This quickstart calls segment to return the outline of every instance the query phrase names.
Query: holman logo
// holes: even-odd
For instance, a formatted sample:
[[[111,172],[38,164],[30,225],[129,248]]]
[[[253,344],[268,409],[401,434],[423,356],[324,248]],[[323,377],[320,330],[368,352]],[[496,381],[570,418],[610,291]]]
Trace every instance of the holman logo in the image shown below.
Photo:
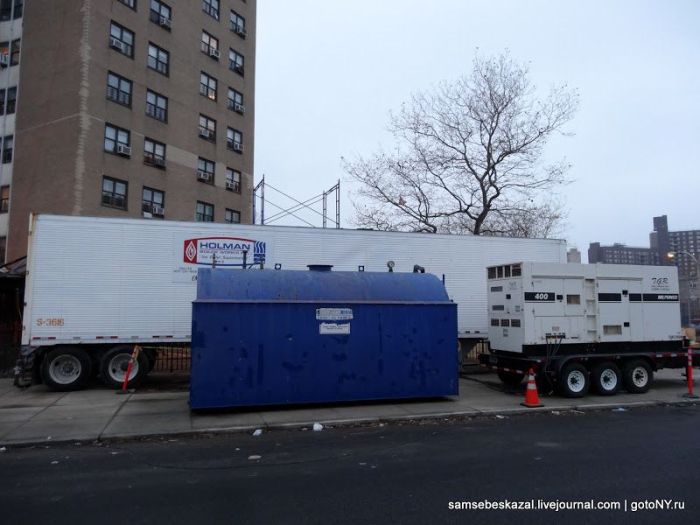
[[[259,264],[265,262],[265,242],[248,239],[227,237],[206,237],[206,238],[185,239],[183,247],[183,259],[185,263],[211,266],[215,261],[217,266],[242,266],[245,252],[246,264]]]

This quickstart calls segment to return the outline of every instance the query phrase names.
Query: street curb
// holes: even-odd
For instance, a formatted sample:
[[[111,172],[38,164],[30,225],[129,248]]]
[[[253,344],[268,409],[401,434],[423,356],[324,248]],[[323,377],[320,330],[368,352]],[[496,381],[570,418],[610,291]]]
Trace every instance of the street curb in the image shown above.
[[[219,435],[248,433],[260,429],[264,431],[310,429],[315,422],[331,428],[369,427],[381,424],[418,423],[425,421],[445,420],[484,419],[499,416],[506,418],[513,416],[523,416],[529,414],[536,414],[576,412],[592,412],[622,408],[628,409],[669,406],[700,406],[700,400],[684,399],[680,397],[678,401],[658,400],[629,402],[624,403],[586,404],[572,406],[564,405],[555,405],[533,408],[518,407],[495,410],[474,410],[450,412],[435,412],[431,413],[382,416],[375,416],[362,418],[315,420],[280,423],[218,427],[147,434],[126,433],[106,436],[100,435],[95,438],[65,439],[0,443],[0,446],[11,448],[26,448],[34,446],[45,446],[69,444],[91,444],[95,443],[108,444],[115,442],[133,441],[174,437],[193,437],[205,435]]]

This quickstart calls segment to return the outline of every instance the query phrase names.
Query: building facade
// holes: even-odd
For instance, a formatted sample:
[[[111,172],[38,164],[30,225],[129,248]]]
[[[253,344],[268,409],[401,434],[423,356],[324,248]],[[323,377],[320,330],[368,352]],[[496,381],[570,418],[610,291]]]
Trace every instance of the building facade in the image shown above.
[[[622,244],[616,244],[609,246],[603,246],[599,243],[590,243],[588,251],[588,263],[663,265],[674,264],[678,266],[682,321],[684,325],[695,324],[700,324],[700,230],[669,231],[667,215],[652,218],[654,231],[650,233],[650,248],[634,247],[629,247]],[[674,257],[668,258],[669,252],[675,252]]]
[[[590,243],[588,251],[588,263],[626,264],[657,265],[677,264],[681,276],[695,275],[697,268],[696,260],[700,260],[700,230],[669,231],[667,215],[653,218],[654,231],[650,233],[650,247],[630,247],[623,244],[615,244],[603,247],[599,242]],[[672,258],[667,257],[669,252],[675,252],[678,254]]]
[[[567,262],[570,263],[575,263],[580,264],[581,262],[581,253],[577,248],[573,247],[574,248],[570,248],[567,252]]]
[[[5,261],[9,226],[10,194],[13,180],[14,162],[14,147],[16,132],[16,121],[17,99],[20,76],[20,55],[22,40],[24,5],[23,0],[0,0],[0,162],[0,265]]]
[[[9,187],[5,218],[7,261],[25,255],[30,213],[48,213],[225,222],[252,222],[256,0],[95,0],[25,0],[21,17],[10,21],[12,38],[19,32],[22,46],[17,45],[17,65],[5,67],[2,73],[11,77],[5,85],[18,85],[16,116],[12,116],[10,177],[1,183]],[[9,43],[9,57],[14,56],[13,40],[2,35]]]
[[[648,265],[661,265],[658,252],[649,248],[633,247],[618,243],[608,246],[602,246],[599,242],[589,244],[588,255],[588,263],[623,264]]]

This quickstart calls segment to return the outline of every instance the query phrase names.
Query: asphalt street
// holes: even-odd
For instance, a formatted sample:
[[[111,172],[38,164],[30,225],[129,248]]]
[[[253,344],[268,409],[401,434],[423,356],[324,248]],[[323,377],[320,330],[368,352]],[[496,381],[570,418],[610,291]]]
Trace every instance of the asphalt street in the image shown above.
[[[575,412],[356,428],[333,428],[266,432],[259,436],[237,434],[131,442],[10,448],[0,453],[0,506],[4,523],[50,523],[54,524],[215,523],[522,523],[700,523],[698,480],[700,469],[700,406],[688,406],[579,413]],[[450,502],[544,501],[556,503],[592,500],[625,503],[628,510],[449,510]],[[670,500],[684,504],[683,510],[634,510],[645,500]]]

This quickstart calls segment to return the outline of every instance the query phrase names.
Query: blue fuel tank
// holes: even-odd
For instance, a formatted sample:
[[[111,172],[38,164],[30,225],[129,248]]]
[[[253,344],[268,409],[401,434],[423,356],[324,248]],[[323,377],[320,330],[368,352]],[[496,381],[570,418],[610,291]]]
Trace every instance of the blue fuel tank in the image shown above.
[[[457,305],[449,300],[442,282],[432,274],[308,271],[200,269],[198,274],[197,297],[193,304],[190,404],[192,409],[433,397],[458,395]]]

